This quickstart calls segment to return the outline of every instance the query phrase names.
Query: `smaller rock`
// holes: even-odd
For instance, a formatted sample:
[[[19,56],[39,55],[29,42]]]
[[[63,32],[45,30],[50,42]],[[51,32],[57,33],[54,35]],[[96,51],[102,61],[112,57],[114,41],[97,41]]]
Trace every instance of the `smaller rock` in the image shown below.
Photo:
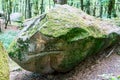
[[[14,22],[21,22],[22,20],[22,14],[20,13],[14,13],[10,14],[10,20]]]

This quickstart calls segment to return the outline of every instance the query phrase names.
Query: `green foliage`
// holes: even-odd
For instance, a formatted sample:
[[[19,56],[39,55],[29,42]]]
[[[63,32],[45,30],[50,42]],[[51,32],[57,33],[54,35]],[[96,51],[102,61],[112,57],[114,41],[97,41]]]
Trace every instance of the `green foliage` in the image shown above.
[[[110,76],[109,80],[120,80],[120,76],[116,77],[114,76]]]
[[[110,80],[120,80],[120,78],[116,77],[111,77]]]
[[[101,74],[103,75],[98,75],[100,76],[104,79],[102,80],[120,80],[120,76],[113,76],[113,74]]]
[[[46,12],[50,9],[54,7],[54,3],[53,0],[28,0],[30,1],[26,0],[9,0],[3,1],[5,0],[0,0],[0,3],[3,5],[0,5],[0,10],[2,10],[6,12],[11,13],[19,12],[23,14],[24,19],[27,18],[28,15],[30,15],[30,17],[33,17],[42,13]],[[90,14],[91,15],[98,17],[101,17],[106,18],[108,16],[108,12],[109,4],[111,0],[83,0],[83,12],[84,11]],[[115,5],[113,5],[113,8],[111,12],[112,12],[111,16],[114,17],[116,17],[113,15],[120,16],[119,13],[120,15],[120,9],[119,2],[120,2],[119,0],[115,0]],[[78,7],[76,8],[81,8],[82,6],[81,2],[82,0],[67,0],[67,4],[71,6]]]
[[[3,44],[6,49],[8,48],[10,44],[13,40],[17,34],[19,32],[15,31],[11,31],[13,30],[6,32],[0,34],[0,40]]]

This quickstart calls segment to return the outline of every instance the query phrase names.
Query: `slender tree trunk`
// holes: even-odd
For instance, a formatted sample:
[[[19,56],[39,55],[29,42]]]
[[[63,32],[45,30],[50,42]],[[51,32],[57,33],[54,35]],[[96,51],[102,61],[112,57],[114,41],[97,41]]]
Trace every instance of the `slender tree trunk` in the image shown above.
[[[2,10],[5,11],[5,5],[6,5],[4,0],[2,0],[2,4],[3,2],[2,6]]]
[[[44,0],[42,0],[41,3],[41,15],[44,11]]]
[[[8,5],[9,5],[8,8],[8,20],[11,25],[10,15],[12,12],[12,0],[9,0]]]
[[[102,18],[103,12],[103,6],[101,2],[100,9],[100,18]]]
[[[83,3],[83,0],[80,0],[81,4],[81,9],[82,11],[84,7]]]
[[[25,20],[27,17],[27,0],[25,0]]]
[[[0,32],[2,32],[1,27],[2,29],[2,25],[0,20]]]
[[[86,9],[87,14],[90,14],[90,0],[87,0]]]
[[[73,0],[71,0],[70,6],[71,5],[72,7],[73,3]]]
[[[35,8],[34,14],[35,16],[39,14],[38,5],[38,0],[35,1],[35,6],[34,4]]]
[[[10,14],[12,13],[12,0],[7,0],[5,3],[7,10],[5,10],[5,29],[7,29],[7,26],[9,22],[11,24],[10,18]]]
[[[32,17],[31,8],[31,0],[26,0],[26,4],[25,2],[26,6],[25,4],[25,10],[26,16],[24,17],[28,18],[31,18]]]
[[[49,1],[49,10],[51,8],[51,4],[50,0]]]
[[[108,18],[111,18],[112,12],[114,10],[115,4],[115,0],[109,0],[108,11]]]
[[[96,1],[94,7],[93,12],[93,16],[96,16]]]
[[[7,26],[6,22],[7,24],[7,11],[6,10],[7,6],[7,2],[4,0],[2,0],[3,5],[2,3],[2,9],[4,13],[4,17],[3,15],[5,22],[5,26]]]
[[[31,0],[28,0],[27,4],[28,2],[28,18],[31,18],[32,17],[31,8]]]
[[[26,11],[26,16],[27,18],[31,18],[31,14],[32,16],[31,11],[31,0],[26,0],[27,4],[26,2],[27,6],[26,7],[27,11],[26,9],[27,13]]]
[[[67,4],[67,0],[52,0],[55,2],[53,3],[64,5],[62,4]]]

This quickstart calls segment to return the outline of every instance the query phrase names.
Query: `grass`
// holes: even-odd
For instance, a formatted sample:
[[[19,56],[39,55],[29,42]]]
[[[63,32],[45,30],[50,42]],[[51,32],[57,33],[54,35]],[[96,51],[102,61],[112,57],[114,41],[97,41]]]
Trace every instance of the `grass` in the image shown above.
[[[8,30],[10,31],[8,31],[1,33],[0,34],[0,40],[3,44],[6,49],[8,49],[8,48],[10,44],[15,38],[18,32],[19,31]],[[20,69],[20,67],[13,61],[9,58],[7,59],[9,59],[9,63],[10,71]]]
[[[17,31],[13,31],[11,30],[6,32],[0,33],[0,40],[3,44],[6,49],[8,49],[8,48],[10,44],[14,39],[18,32]]]
[[[113,74],[101,74],[103,75],[98,75],[104,79],[102,80],[120,80],[120,76],[113,76]]]

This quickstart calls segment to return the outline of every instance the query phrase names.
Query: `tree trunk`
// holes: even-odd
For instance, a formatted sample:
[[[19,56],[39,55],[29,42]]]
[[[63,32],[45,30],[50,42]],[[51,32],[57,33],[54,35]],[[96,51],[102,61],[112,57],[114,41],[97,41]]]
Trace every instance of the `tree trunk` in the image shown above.
[[[35,6],[34,4],[35,8],[34,14],[35,16],[39,14],[38,5],[38,0],[35,1]]]
[[[31,10],[31,0],[27,0],[27,18],[31,18],[32,17]]]
[[[32,17],[31,8],[31,0],[26,0],[25,5],[26,3],[25,8],[25,15],[26,13],[25,18],[31,18]]]
[[[0,20],[0,32],[2,32],[1,27],[2,29],[2,25]]]
[[[103,12],[103,6],[101,2],[100,9],[100,18],[102,18]]]
[[[64,5],[62,4],[67,4],[67,0],[53,0],[55,4],[59,4]]]
[[[96,1],[94,7],[93,12],[93,16],[96,16]]]
[[[9,0],[8,5],[8,21],[11,25],[10,15],[12,12],[12,0]]]
[[[84,7],[83,3],[83,0],[80,0],[81,4],[81,9],[82,11]]]
[[[25,20],[27,17],[27,0],[25,0]]]
[[[108,11],[108,18],[111,18],[112,12],[113,11],[114,11],[115,4],[115,0],[109,0]]]
[[[70,6],[71,5],[72,7],[73,3],[73,0],[71,0]]]
[[[44,0],[42,0],[41,3],[41,15],[44,11]]]
[[[32,16],[31,9],[31,0],[28,0],[28,8],[29,18],[33,17]]]
[[[51,8],[51,4],[50,0],[49,1],[49,10]]]
[[[90,0],[87,0],[86,6],[86,10],[87,14],[90,14]]]
[[[2,3],[2,10],[5,11],[5,1],[3,0],[2,1],[3,5]]]
[[[4,7],[8,9],[5,10],[5,29],[7,29],[8,22],[9,23],[11,23],[10,19],[10,15],[12,12],[12,0],[8,0],[5,2],[5,6],[7,7]]]

